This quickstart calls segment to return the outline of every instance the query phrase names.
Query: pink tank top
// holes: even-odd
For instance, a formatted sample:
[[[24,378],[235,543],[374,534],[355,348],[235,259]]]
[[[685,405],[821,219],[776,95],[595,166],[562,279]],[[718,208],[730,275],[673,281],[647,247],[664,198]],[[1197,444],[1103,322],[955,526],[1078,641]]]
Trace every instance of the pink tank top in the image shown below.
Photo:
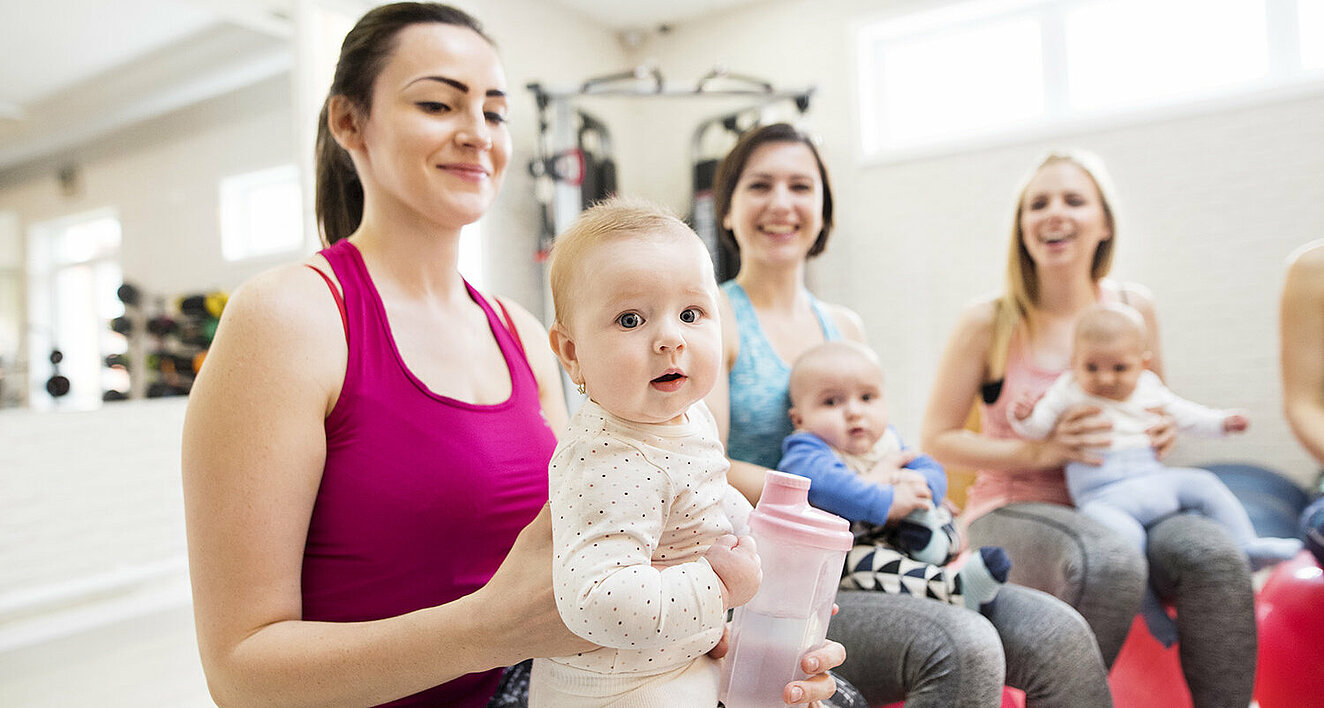
[[[327,457],[308,532],[302,571],[303,617],[309,620],[347,622],[385,618],[448,602],[475,591],[487,582],[507,554],[518,532],[533,519],[547,499],[547,465],[557,441],[542,414],[536,380],[521,348],[481,295],[466,283],[471,298],[483,309],[513,382],[510,398],[496,405],[474,405],[434,394],[408,370],[395,345],[382,303],[358,250],[347,239],[323,251],[342,287],[348,352],[346,373],[338,402],[325,422]],[[397,706],[441,705],[483,708],[494,693],[499,671],[470,675],[388,705]],[[437,332],[437,346],[445,346],[445,332]]]
[[[999,507],[1015,502],[1042,502],[1073,505],[1066,487],[1063,469],[1009,471],[980,470],[975,481],[968,490],[964,516],[970,520]],[[980,401],[982,434],[995,439],[1014,439],[1019,437],[1011,428],[1006,416],[1011,402],[1026,394],[1037,396],[1043,394],[1062,372],[1046,370],[1036,366],[1017,335],[1012,337],[1009,346],[1004,378],[999,396],[992,405]]]

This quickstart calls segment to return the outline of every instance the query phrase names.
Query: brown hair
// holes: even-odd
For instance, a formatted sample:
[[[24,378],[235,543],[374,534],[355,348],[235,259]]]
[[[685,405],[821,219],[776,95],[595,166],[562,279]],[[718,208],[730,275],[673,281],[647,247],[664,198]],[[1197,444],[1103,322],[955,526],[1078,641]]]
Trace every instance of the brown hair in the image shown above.
[[[1069,163],[1078,167],[1088,176],[1097,188],[1110,236],[1096,247],[1091,268],[1091,278],[1096,283],[1110,272],[1114,253],[1117,233],[1114,190],[1111,180],[1101,160],[1091,153],[1075,150],[1049,153],[1027,174],[1018,190],[1012,220],[1006,276],[1006,290],[996,303],[993,340],[989,352],[990,381],[1000,379],[1004,371],[1011,334],[1020,323],[1032,324],[1029,319],[1031,310],[1038,305],[1039,287],[1036,267],[1024,244],[1021,223],[1024,197],[1031,181],[1045,167],[1059,163]]]
[[[677,234],[689,234],[701,248],[706,248],[691,228],[667,209],[646,201],[622,197],[614,197],[594,205],[580,214],[569,228],[555,239],[549,261],[548,272],[556,322],[567,326],[572,301],[581,294],[583,284],[578,282],[576,265],[595,247],[612,238],[631,236],[656,238]]]
[[[724,245],[736,258],[738,266],[739,247],[731,230],[726,228],[723,223],[730,212],[732,198],[738,182],[751,156],[757,148],[770,143],[799,143],[808,147],[817,164],[823,188],[823,227],[808,253],[808,257],[815,257],[824,250],[833,226],[833,197],[827,170],[813,138],[801,130],[787,123],[778,123],[764,126],[746,132],[720,163],[715,174],[713,187],[714,213],[719,235]]]
[[[379,6],[366,13],[348,33],[342,43],[333,81],[320,113],[315,149],[315,210],[319,231],[325,244],[330,245],[348,236],[357,229],[362,219],[364,203],[363,188],[349,155],[335,140],[328,127],[329,104],[333,96],[344,96],[363,117],[369,116],[374,83],[396,49],[398,33],[415,24],[437,23],[468,28],[492,43],[477,20],[461,10],[438,3],[401,2]]]

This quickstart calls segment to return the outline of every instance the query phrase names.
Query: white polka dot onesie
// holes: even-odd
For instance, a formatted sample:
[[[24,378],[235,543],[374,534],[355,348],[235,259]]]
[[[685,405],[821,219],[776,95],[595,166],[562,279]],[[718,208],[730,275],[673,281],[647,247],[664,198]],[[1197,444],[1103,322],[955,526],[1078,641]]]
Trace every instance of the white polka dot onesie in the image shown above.
[[[576,413],[548,468],[554,548],[553,583],[559,611],[570,630],[602,647],[582,654],[553,658],[559,673],[572,668],[591,674],[657,674],[677,669],[709,651],[721,637],[725,615],[718,577],[702,556],[717,536],[746,530],[750,505],[726,480],[727,463],[713,416],[702,401],[690,407],[682,424],[643,424],[625,421],[587,400]]]

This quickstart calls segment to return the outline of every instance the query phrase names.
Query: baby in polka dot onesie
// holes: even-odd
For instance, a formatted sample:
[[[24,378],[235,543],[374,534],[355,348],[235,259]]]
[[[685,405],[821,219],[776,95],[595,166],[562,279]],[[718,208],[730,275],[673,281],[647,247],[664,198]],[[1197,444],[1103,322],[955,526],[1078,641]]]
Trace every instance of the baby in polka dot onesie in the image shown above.
[[[549,272],[557,320],[550,329],[550,342],[571,379],[588,398],[574,416],[549,465],[550,501],[553,523],[553,585],[561,616],[571,631],[600,645],[597,650],[534,661],[530,692],[530,708],[575,707],[717,706],[719,662],[707,656],[722,636],[726,611],[751,599],[761,575],[752,539],[734,534],[745,529],[751,505],[726,482],[727,463],[714,419],[702,400],[716,382],[720,369],[721,333],[717,315],[717,288],[707,247],[682,221],[654,207],[615,199],[587,210],[555,244]]]

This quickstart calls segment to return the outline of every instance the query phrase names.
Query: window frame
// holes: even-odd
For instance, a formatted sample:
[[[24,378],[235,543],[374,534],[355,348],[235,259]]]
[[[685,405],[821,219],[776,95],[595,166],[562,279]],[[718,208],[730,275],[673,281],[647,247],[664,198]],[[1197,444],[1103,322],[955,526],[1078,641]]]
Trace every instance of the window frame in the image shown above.
[[[1165,120],[1203,115],[1324,94],[1324,67],[1303,68],[1297,3],[1317,0],[1264,0],[1268,71],[1263,78],[1241,87],[1210,91],[1176,101],[1143,103],[1112,111],[1078,111],[1071,109],[1064,19],[1072,8],[1089,5],[1097,0],[960,0],[939,7],[866,18],[852,28],[856,46],[855,66],[859,99],[854,114],[857,130],[856,141],[863,165],[890,164],[1035,141],[1047,140]],[[887,147],[881,134],[883,123],[878,107],[886,101],[886,88],[880,85],[881,67],[874,62],[881,42],[955,33],[978,23],[999,21],[1020,15],[1031,15],[1040,19],[1043,59],[1044,112],[1037,120],[1020,126],[990,130],[968,137],[942,137],[929,141]]]

